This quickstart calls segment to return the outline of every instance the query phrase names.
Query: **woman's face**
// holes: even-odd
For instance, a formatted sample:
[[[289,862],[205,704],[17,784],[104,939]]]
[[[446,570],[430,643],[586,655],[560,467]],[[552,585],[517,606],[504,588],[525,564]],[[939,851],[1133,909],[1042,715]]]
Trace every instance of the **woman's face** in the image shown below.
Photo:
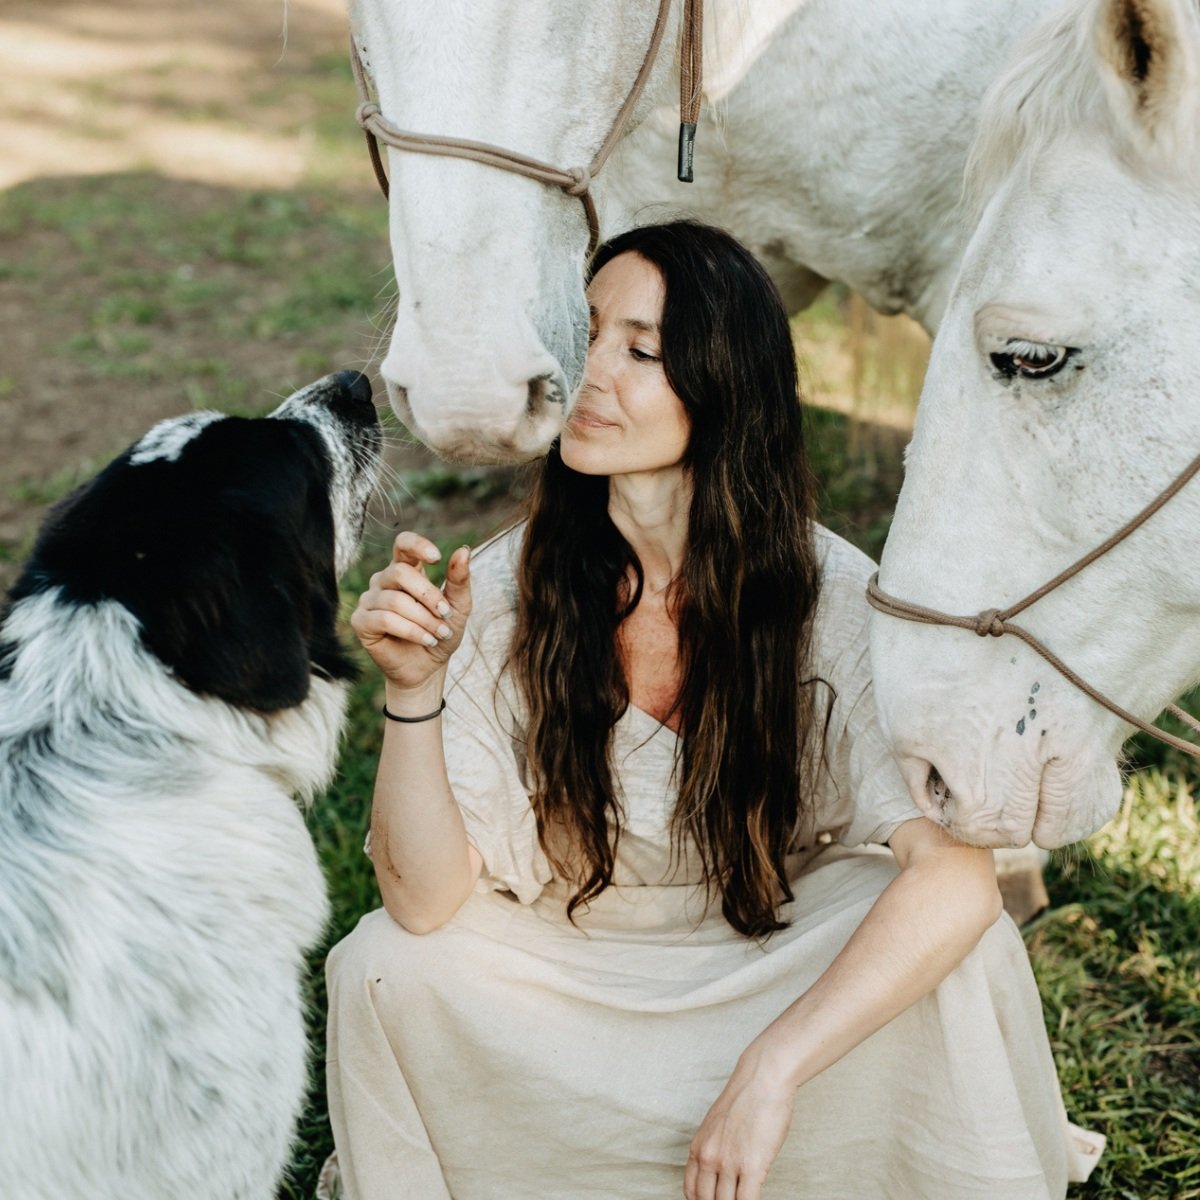
[[[595,275],[588,289],[591,327],[583,386],[560,439],[563,464],[583,474],[613,476],[651,473],[680,466],[688,444],[691,427],[683,405],[667,381],[661,359],[661,325],[666,288],[658,268],[634,252],[625,252],[612,259]]]

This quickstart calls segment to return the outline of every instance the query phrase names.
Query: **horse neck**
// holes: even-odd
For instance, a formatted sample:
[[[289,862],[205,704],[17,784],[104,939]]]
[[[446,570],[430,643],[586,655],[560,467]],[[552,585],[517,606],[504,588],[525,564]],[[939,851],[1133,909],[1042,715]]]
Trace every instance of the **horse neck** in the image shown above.
[[[1020,15],[1038,10],[1038,0],[1014,0],[1010,5],[926,5],[920,0],[758,0],[707,0],[705,11],[705,101],[696,148],[696,183],[674,182],[678,74],[656,80],[654,112],[629,136],[600,183],[605,229],[628,225],[650,204],[666,203],[728,228],[768,259],[790,259],[822,277],[845,280],[881,311],[907,311],[933,330],[940,316],[961,251],[956,213],[977,104],[1023,22]],[[776,278],[786,274],[786,262],[771,262]],[[800,287],[791,302],[797,308],[808,299]]]

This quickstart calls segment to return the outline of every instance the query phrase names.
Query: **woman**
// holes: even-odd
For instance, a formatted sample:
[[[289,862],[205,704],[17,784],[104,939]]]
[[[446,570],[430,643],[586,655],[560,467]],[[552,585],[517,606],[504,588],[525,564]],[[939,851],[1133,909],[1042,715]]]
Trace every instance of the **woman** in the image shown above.
[[[443,592],[423,576],[438,550],[414,532],[396,538],[392,564],[372,579],[351,624],[386,678],[385,731],[368,843],[385,903],[330,955],[329,1093],[342,1173],[350,1197],[497,1198],[756,1200],[760,1197],[1062,1197],[1068,1176],[1069,1138],[1035,988],[1021,939],[1001,910],[990,853],[958,844],[912,804],[875,724],[866,653],[865,557],[813,523],[787,314],[762,267],[727,234],[691,223],[634,229],[599,250],[591,272],[591,341],[582,392],[533,489],[527,522],[476,551],[451,555]]]

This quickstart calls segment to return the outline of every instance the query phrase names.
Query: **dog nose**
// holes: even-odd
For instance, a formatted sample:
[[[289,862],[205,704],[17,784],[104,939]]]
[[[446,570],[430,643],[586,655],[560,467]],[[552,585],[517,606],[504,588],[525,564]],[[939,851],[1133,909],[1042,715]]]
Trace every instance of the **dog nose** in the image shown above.
[[[347,370],[335,374],[335,382],[346,400],[353,406],[373,408],[371,383],[366,375],[357,371]]]

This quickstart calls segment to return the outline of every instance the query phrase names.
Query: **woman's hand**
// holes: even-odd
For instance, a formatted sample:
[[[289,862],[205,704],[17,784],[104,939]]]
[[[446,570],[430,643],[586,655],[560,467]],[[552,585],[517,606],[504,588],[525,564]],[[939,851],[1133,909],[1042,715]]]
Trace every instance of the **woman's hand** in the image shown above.
[[[444,590],[440,590],[425,577],[425,565],[437,562],[442,555],[433,543],[415,532],[403,531],[394,539],[392,563],[371,577],[369,588],[361,597],[349,623],[363,646],[391,684],[402,690],[417,690],[443,668],[461,641],[471,606],[468,547],[461,547],[452,554],[448,563]]]
[[[789,1131],[796,1089],[781,1077],[774,1077],[762,1067],[763,1056],[752,1044],[736,1067],[731,1078],[709,1110],[691,1144],[684,1179],[685,1200],[759,1200],[766,1177]]]
[[[745,1049],[725,1089],[712,1105],[692,1143],[685,1175],[686,1200],[759,1200],[764,1179],[788,1133],[796,1090],[939,985],[974,947],[1002,912],[991,852],[959,844],[949,833],[923,817],[901,823],[888,840],[901,872],[885,888],[844,947],[816,981]]]

